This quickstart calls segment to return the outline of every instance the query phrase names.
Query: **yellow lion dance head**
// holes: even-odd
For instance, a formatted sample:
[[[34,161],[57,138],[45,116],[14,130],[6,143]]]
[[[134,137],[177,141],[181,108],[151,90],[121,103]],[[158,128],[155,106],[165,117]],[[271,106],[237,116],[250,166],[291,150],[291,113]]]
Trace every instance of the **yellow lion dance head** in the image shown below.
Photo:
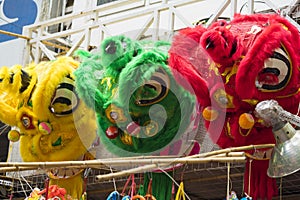
[[[14,141],[20,140],[20,151],[22,159],[27,162],[42,161],[61,161],[80,160],[88,152],[87,150],[92,144],[96,136],[96,125],[94,112],[85,105],[78,97],[75,91],[75,81],[73,73],[80,64],[71,57],[61,57],[56,60],[42,62],[36,65],[30,65],[24,68],[17,64],[11,68],[5,67],[0,68],[0,120],[5,123],[15,128],[9,133],[9,140]],[[67,189],[68,193],[74,198],[78,198],[83,189],[79,186],[76,186],[76,181],[81,184],[82,175],[81,171],[64,172],[64,177],[61,179],[59,171],[55,170],[55,172],[50,173],[50,178],[53,184],[56,184]]]

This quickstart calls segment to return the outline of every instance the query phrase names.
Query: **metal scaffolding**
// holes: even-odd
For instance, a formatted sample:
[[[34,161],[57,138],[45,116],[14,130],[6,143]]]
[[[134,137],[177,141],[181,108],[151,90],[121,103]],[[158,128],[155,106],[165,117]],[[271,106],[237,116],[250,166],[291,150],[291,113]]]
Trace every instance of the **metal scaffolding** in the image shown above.
[[[24,28],[25,37],[28,38],[24,52],[24,65],[33,61],[37,63],[44,59],[52,60],[61,55],[71,56],[77,48],[88,50],[94,46],[96,46],[107,36],[119,34],[122,30],[116,31],[110,27],[129,24],[137,20],[141,23],[135,23],[134,26],[126,26],[127,31],[133,39],[138,39],[149,38],[154,40],[170,38],[179,27],[178,24],[181,24],[181,27],[190,27],[194,26],[194,21],[183,14],[183,11],[192,6],[195,13],[200,10],[204,3],[209,3],[202,0],[121,0],[108,3],[83,12],[73,13],[31,25]],[[206,24],[208,25],[220,17],[226,9],[230,11],[230,18],[237,12],[237,0],[227,0],[220,2],[219,6],[216,10],[209,18]],[[60,26],[63,24],[72,24],[64,30],[50,33],[49,30],[51,26]],[[247,0],[247,13],[254,13],[254,4],[257,2],[253,0]],[[271,1],[267,0],[264,3],[269,6],[271,10],[277,13],[280,9]],[[74,26],[78,21],[82,22],[80,26]],[[130,33],[130,29],[134,29],[135,33]],[[285,13],[286,17],[292,20],[286,12]],[[91,42],[96,39],[96,45]]]

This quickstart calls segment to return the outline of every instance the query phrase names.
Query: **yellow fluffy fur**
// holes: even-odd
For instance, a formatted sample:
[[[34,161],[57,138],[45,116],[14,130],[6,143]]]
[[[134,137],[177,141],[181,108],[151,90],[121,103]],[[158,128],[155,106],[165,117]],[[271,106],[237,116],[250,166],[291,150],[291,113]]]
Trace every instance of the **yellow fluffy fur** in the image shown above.
[[[70,57],[61,57],[54,61],[42,62],[36,65],[33,64],[25,68],[18,65],[9,68],[5,67],[0,70],[0,79],[3,79],[0,83],[0,121],[19,128],[21,136],[20,139],[20,151],[23,160],[28,162],[33,161],[65,161],[82,159],[88,148],[90,147],[96,136],[96,125],[94,112],[85,105],[83,101],[78,100],[77,106],[70,114],[58,115],[52,112],[49,108],[53,98],[57,93],[58,88],[60,84],[67,76],[72,80],[74,71],[80,64]],[[70,178],[56,179],[51,180],[52,184],[58,183],[59,186],[66,188],[68,193],[74,198],[79,199],[83,190],[82,173]],[[24,86],[24,72],[22,76],[21,69],[31,77],[30,82],[24,91],[20,92],[20,88]]]

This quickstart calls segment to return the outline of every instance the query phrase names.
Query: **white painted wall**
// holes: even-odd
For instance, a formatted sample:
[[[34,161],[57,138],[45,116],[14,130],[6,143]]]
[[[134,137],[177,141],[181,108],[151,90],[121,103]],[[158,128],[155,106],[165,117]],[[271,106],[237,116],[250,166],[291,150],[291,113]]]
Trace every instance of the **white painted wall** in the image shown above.
[[[8,41],[0,42],[0,67],[3,66],[11,66],[17,64],[21,64],[22,62],[25,45],[25,40],[23,39],[18,38],[16,39],[10,40]],[[5,16],[5,12],[2,6],[5,2],[5,0],[0,0],[0,14],[1,18],[0,21],[0,25],[8,25],[8,24],[13,22],[11,19]],[[33,1],[37,4],[38,10],[37,16],[35,22],[37,22],[40,16],[40,11],[42,0],[35,0]],[[23,12],[28,12],[29,16],[30,14],[30,10],[26,11]],[[18,3],[18,0],[14,0],[17,1],[14,3]],[[2,31],[1,27],[0,28]]]

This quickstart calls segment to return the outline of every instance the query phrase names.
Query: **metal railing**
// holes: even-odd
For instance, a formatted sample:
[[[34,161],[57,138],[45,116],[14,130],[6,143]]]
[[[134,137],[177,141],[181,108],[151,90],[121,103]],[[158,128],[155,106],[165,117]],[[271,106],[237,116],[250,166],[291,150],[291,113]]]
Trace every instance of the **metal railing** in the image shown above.
[[[26,46],[24,50],[23,59],[25,65],[33,61],[37,63],[44,59],[52,60],[61,55],[71,56],[78,48],[89,50],[91,47],[99,45],[105,37],[119,34],[125,31],[134,39],[142,39],[146,37],[155,40],[170,38],[178,28],[185,27],[194,26],[195,19],[192,19],[185,15],[187,9],[197,15],[199,10],[203,10],[203,3],[209,4],[209,1],[199,0],[120,0],[98,6],[89,10],[70,14],[60,17],[37,23],[24,27],[24,34],[27,39]],[[224,0],[215,11],[207,11],[208,16],[212,12],[209,19],[206,24],[208,25],[220,17],[226,9],[230,9],[230,17],[237,12],[237,4],[238,0]],[[66,30],[62,30],[55,33],[50,33],[47,31],[50,26],[63,24],[64,23],[72,24],[72,26]],[[253,13],[255,0],[248,0],[248,13]],[[264,2],[272,9],[276,11],[279,10],[270,0]],[[287,14],[286,17],[293,21]],[[139,19],[138,23],[134,22]],[[299,25],[294,22],[295,25]]]

